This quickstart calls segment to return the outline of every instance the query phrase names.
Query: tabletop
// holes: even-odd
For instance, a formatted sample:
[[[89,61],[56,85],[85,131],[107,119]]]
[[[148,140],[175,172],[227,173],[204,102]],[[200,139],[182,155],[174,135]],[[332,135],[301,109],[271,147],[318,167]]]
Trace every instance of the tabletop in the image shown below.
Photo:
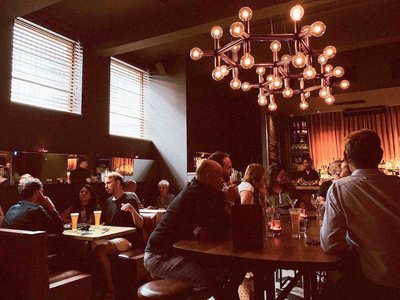
[[[74,239],[79,240],[89,241],[93,241],[101,239],[110,239],[116,237],[122,236],[136,232],[136,228],[132,227],[107,226],[97,226],[91,225],[88,231],[84,230],[65,230],[62,234],[63,236]]]

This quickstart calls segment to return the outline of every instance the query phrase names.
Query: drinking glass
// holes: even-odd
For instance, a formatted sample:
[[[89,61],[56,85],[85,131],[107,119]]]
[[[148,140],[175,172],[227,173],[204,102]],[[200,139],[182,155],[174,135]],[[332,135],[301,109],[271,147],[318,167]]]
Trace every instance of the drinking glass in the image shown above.
[[[295,204],[297,203],[298,199],[292,199],[288,196],[290,195],[287,195],[288,200],[292,208],[294,208]]]
[[[273,224],[273,220],[275,212],[275,209],[272,207],[268,207],[265,209],[266,225],[266,234],[267,238],[275,237],[274,236],[274,234],[272,230]]]
[[[300,216],[301,212],[300,209],[296,208],[293,208],[289,209],[290,216],[292,229],[292,238],[300,238]]]
[[[306,210],[304,209],[300,209],[300,237],[305,238],[306,238],[307,218],[305,217],[307,217]]]
[[[74,231],[78,230],[77,229],[79,214],[80,213],[72,213],[70,214],[71,218],[71,229]]]
[[[95,226],[100,226],[100,222],[101,216],[102,211],[100,210],[101,211],[96,211],[92,212],[94,213],[95,222]]]

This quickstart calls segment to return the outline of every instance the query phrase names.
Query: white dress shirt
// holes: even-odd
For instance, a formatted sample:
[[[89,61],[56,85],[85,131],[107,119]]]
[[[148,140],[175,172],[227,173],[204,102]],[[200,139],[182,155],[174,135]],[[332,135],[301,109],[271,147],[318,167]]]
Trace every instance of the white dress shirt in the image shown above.
[[[378,169],[358,169],[350,176],[335,181],[329,189],[327,194],[325,214],[321,230],[321,247],[329,254],[342,254],[354,247],[358,254],[364,275],[369,279],[380,285],[400,288],[400,177],[381,174]]]

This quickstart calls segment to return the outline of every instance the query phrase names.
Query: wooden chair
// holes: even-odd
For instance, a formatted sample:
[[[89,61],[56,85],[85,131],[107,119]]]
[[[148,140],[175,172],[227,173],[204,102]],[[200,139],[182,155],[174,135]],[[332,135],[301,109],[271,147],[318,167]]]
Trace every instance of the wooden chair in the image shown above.
[[[91,297],[91,275],[82,273],[80,271],[70,270],[53,274],[49,274],[48,266],[47,247],[47,236],[46,232],[40,231],[29,231],[6,229],[0,229],[0,283],[0,299],[17,300],[22,300],[59,299],[66,300],[85,299],[89,300]]]

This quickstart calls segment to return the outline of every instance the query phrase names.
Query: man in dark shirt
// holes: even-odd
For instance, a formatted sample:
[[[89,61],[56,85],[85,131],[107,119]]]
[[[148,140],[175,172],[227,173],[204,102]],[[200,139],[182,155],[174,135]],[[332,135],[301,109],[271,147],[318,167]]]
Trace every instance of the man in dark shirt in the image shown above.
[[[189,258],[173,254],[173,244],[186,239],[215,240],[222,240],[228,238],[230,230],[230,218],[224,203],[229,201],[221,190],[222,184],[222,167],[214,161],[204,160],[196,171],[197,179],[194,179],[174,200],[168,208],[163,218],[151,235],[145,250],[144,264],[151,274],[161,278],[176,279],[184,281],[194,288],[196,299],[208,299],[213,293],[213,286],[216,277],[223,272],[222,268],[206,266]]]
[[[308,183],[317,185],[319,180],[319,174],[313,168],[313,163],[311,159],[312,158],[305,158],[303,162],[304,170],[299,173],[298,183],[302,184],[303,183]]]
[[[89,170],[88,169],[88,161],[87,163],[86,159],[81,159],[81,160],[78,167],[74,170],[72,171],[70,175],[70,179],[71,183],[76,183],[83,184],[87,183],[91,181],[91,175]]]
[[[43,195],[43,186],[40,180],[36,178],[29,178],[22,182],[21,183],[18,188],[22,200],[8,210],[5,216],[1,227],[5,228],[14,229],[35,231],[40,230],[45,231],[48,233],[63,233],[63,223],[54,205],[49,198]]]
[[[109,256],[114,256],[121,252],[130,250],[133,244],[135,248],[142,246],[142,242],[140,229],[143,225],[143,219],[140,215],[138,205],[134,197],[123,192],[123,178],[119,173],[113,172],[115,173],[108,173],[105,180],[105,189],[112,196],[107,199],[103,210],[102,217],[106,225],[115,226],[132,227],[136,227],[138,231],[132,235],[126,237],[128,238],[115,238],[111,240],[104,240],[100,241],[94,251],[95,258],[102,270],[105,278],[106,288],[106,296],[112,298],[115,294],[115,288],[113,284]]]

